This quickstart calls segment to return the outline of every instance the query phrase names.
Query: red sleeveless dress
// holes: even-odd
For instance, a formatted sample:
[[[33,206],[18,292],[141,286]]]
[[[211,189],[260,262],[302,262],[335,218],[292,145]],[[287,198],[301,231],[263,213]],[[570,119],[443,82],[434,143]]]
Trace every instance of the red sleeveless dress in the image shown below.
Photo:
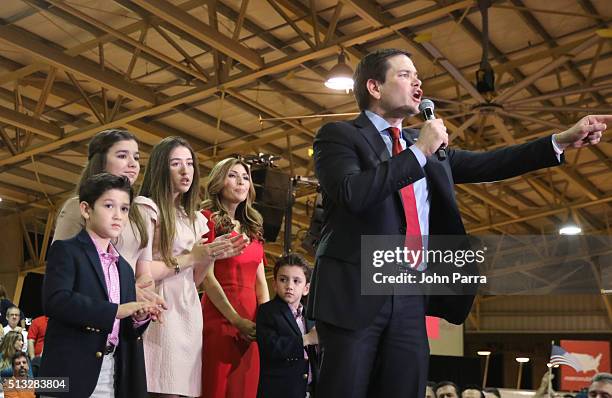
[[[259,371],[259,354],[256,341],[249,342],[241,338],[237,329],[231,325],[204,293],[202,300],[202,307],[204,320],[203,339],[202,398],[255,398],[257,394]],[[230,303],[239,315],[255,322],[256,318],[257,303],[255,287],[257,269],[264,257],[263,243],[259,241],[252,241],[242,254],[234,257],[215,261],[214,270],[215,276],[222,287]],[[211,220],[211,211],[202,211],[208,220],[209,232],[206,236],[211,243],[214,238],[214,225]],[[238,235],[235,231],[231,236]]]

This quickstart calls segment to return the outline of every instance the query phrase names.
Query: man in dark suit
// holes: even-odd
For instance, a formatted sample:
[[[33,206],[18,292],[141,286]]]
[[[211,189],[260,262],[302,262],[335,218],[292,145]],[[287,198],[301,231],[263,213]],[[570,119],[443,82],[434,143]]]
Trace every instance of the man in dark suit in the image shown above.
[[[43,303],[45,314],[49,317],[39,377],[60,377],[69,378],[69,392],[45,392],[43,396],[87,398],[104,383],[109,394],[122,398],[147,397],[143,353],[137,349],[137,342],[147,325],[147,314],[153,311],[148,304],[136,302],[135,280],[133,271],[125,259],[119,255],[110,243],[110,239],[116,239],[127,220],[132,191],[128,179],[104,173],[92,176],[80,188],[81,213],[86,220],[86,228],[71,239],[55,241],[49,251],[43,290]]]
[[[474,183],[509,178],[536,169],[558,165],[563,159],[562,152],[567,146],[596,145],[612,116],[588,116],[566,131],[528,143],[485,153],[447,149],[447,159],[442,161],[433,156],[438,148],[448,143],[448,136],[442,119],[426,121],[420,131],[401,129],[403,119],[418,113],[422,92],[416,69],[407,53],[400,50],[379,50],[364,57],[356,68],[354,91],[361,113],[357,119],[347,122],[333,122],[323,126],[314,141],[315,170],[322,188],[325,219],[316,258],[308,316],[315,318],[323,353],[319,382],[317,388],[319,397],[348,397],[385,396],[424,397],[429,353],[424,319],[426,314],[442,317],[454,323],[462,323],[469,312],[473,296],[441,296],[397,295],[361,296],[360,251],[362,235],[416,235],[465,235],[453,188],[454,183]]]
[[[260,374],[258,392],[259,398],[302,398],[314,395],[314,386],[317,378],[318,358],[316,347],[318,340],[314,322],[306,318],[301,300],[309,291],[311,269],[304,258],[297,254],[288,254],[278,259],[274,268],[274,286],[277,294],[272,300],[260,306],[257,313],[257,339],[260,355]]]

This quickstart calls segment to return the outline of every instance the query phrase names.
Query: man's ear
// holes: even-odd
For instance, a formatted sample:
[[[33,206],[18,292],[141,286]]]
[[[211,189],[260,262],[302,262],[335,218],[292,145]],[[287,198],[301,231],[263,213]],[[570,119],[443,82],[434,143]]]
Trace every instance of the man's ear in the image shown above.
[[[304,296],[308,295],[310,286],[310,283],[309,282],[305,284],[302,295]]]
[[[87,202],[83,201],[79,203],[79,205],[81,216],[86,220],[88,220],[90,216],[90,214],[91,208]]]
[[[381,97],[380,88],[380,84],[377,80],[373,79],[368,79],[366,83],[366,87],[370,95],[375,99],[379,100]]]

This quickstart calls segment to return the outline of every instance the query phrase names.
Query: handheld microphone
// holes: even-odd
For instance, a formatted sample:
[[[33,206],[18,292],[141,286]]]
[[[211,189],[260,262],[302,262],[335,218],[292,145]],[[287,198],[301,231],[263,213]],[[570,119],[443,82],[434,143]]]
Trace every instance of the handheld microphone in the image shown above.
[[[435,119],[434,112],[435,105],[432,100],[428,99],[423,99],[419,106],[419,110],[421,113],[424,120],[431,120]],[[445,146],[443,145],[436,151],[436,155],[438,160],[442,161],[446,159],[446,155]]]

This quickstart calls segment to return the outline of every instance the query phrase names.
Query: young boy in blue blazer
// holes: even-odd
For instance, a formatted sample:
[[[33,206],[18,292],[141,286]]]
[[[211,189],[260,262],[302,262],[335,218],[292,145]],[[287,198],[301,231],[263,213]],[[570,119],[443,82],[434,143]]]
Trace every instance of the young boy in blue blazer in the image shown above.
[[[133,369],[144,369],[144,359],[141,351],[136,350],[136,343],[145,329],[154,309],[150,303],[136,302],[136,296],[134,272],[126,260],[118,254],[111,242],[119,236],[127,221],[133,193],[128,179],[106,173],[91,176],[79,189],[80,212],[86,222],[85,228],[72,239],[55,241],[49,250],[43,290],[43,303],[45,314],[49,317],[39,377],[68,377],[68,391],[46,392],[42,396],[80,398],[92,396],[137,397],[146,397],[146,381],[143,373]]]

